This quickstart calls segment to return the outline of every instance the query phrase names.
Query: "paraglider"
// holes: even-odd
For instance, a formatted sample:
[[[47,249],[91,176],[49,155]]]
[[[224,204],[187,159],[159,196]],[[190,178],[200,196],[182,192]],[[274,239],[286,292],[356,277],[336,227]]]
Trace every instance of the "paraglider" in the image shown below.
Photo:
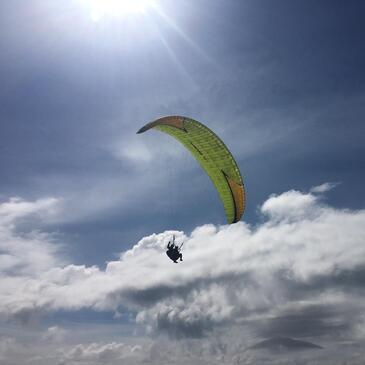
[[[245,208],[245,194],[243,180],[237,164],[229,150],[217,135],[207,127],[198,121],[186,117],[178,116],[168,116],[156,120],[147,124],[137,132],[139,134],[147,131],[152,128],[162,131],[172,136],[185,146],[197,160],[213,182],[223,204],[228,224],[236,223],[240,220]]]
[[[168,242],[166,254],[174,263],[178,263],[177,260],[180,259],[180,261],[183,261],[182,257],[181,248],[183,244],[183,243],[179,246],[175,244],[175,235],[173,235],[173,239],[172,243],[171,241]]]

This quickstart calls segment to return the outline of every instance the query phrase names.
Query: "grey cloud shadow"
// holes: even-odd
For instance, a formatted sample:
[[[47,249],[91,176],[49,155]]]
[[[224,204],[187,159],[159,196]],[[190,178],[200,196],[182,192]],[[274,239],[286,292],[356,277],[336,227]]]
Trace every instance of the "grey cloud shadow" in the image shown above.
[[[156,327],[157,331],[165,332],[175,338],[201,338],[216,328],[225,326],[238,320],[244,326],[248,326],[252,332],[263,338],[275,337],[316,338],[331,336],[340,338],[352,335],[360,314],[360,309],[353,301],[349,307],[345,304],[327,303],[306,304],[305,300],[317,297],[326,290],[337,291],[341,293],[361,287],[364,276],[364,270],[360,268],[350,273],[344,272],[337,276],[344,278],[338,281],[332,276],[315,277],[309,283],[301,283],[288,277],[284,270],[276,273],[273,283],[282,289],[283,295],[293,303],[293,307],[280,309],[280,303],[265,304],[252,308],[241,306],[239,294],[243,289],[249,287],[260,291],[260,283],[250,273],[240,274],[230,274],[217,278],[206,278],[185,283],[178,286],[161,285],[138,291],[131,289],[111,294],[111,300],[121,303],[128,303],[128,307],[141,310],[151,308],[158,303],[166,301],[171,302],[174,298],[182,299],[188,306],[189,296],[194,291],[200,293],[213,284],[224,288],[229,302],[235,306],[231,316],[221,322],[212,317],[198,315],[183,321],[179,316],[169,316],[169,311],[156,313]],[[265,315],[274,307],[278,307],[275,318],[265,319]],[[263,320],[248,320],[258,315],[262,315]],[[352,289],[347,288],[349,283]]]
[[[259,342],[254,345],[249,347],[249,349],[254,350],[267,350],[275,352],[292,351],[299,351],[317,349],[322,349],[323,347],[307,341],[298,340],[287,337],[275,337],[273,338],[267,339]]]
[[[301,338],[306,337],[321,337],[329,335],[334,336],[340,336],[351,333],[354,323],[345,318],[341,318],[341,312],[334,306],[322,305],[312,305],[295,310],[289,311],[272,319],[267,320],[262,323],[258,323],[258,331],[263,338],[276,337],[282,337],[280,336]]]

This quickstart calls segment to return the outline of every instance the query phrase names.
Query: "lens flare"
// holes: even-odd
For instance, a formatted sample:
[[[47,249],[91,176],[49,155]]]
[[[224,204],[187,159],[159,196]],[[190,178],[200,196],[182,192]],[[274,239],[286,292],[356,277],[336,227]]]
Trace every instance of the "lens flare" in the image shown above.
[[[90,2],[91,14],[91,18],[95,21],[99,20],[106,16],[120,17],[131,13],[138,13],[145,12],[149,6],[153,5],[153,0],[92,0]]]

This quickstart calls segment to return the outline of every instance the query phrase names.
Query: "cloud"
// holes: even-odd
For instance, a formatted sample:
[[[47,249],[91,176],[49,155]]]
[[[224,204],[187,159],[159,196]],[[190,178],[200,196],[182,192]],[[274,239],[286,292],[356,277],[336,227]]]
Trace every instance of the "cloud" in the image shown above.
[[[67,334],[67,330],[64,329],[64,328],[57,326],[50,326],[43,335],[42,337],[45,341],[54,342],[58,343],[64,341],[65,338]]]
[[[10,281],[15,280],[23,275],[31,277],[44,272],[54,267],[62,264],[61,246],[54,243],[55,238],[53,236],[28,227],[27,220],[34,224],[34,219],[42,220],[46,220],[53,216],[56,210],[59,201],[54,198],[39,199],[33,202],[25,201],[19,198],[12,198],[7,202],[0,204],[0,271],[2,278],[3,289],[9,289],[14,294],[13,288],[10,288]],[[8,283],[9,285],[4,288],[4,283]]]
[[[47,198],[36,200],[35,202],[31,202],[25,201],[18,197],[13,197],[7,202],[0,204],[0,216],[2,225],[7,224],[11,226],[11,224],[16,222],[19,219],[23,217],[33,215],[37,215],[43,218],[52,216],[56,209],[56,207],[59,201],[55,198]]]
[[[313,193],[324,193],[333,189],[340,184],[338,183],[331,183],[327,182],[315,187],[311,188],[310,192]]]
[[[262,213],[269,215],[272,220],[288,219],[292,218],[297,221],[301,217],[305,218],[310,214],[314,213],[318,213],[318,209],[313,209],[315,204],[317,204],[317,200],[315,196],[311,194],[302,194],[297,191],[292,190],[279,195],[273,195],[262,205],[261,210]]]
[[[250,349],[267,349],[273,351],[277,351],[290,350],[292,351],[307,350],[315,348],[318,349],[322,349],[322,347],[306,341],[297,340],[290,338],[280,337],[275,338],[271,338],[267,340],[262,341],[250,347]]]
[[[134,363],[139,359],[141,351],[141,346],[133,346],[122,343],[117,343],[113,342],[105,344],[101,343],[80,344],[66,351],[64,351],[61,362],[63,364],[77,364],[81,363],[90,364],[120,364],[121,362]]]
[[[122,363],[135,364],[167,364],[182,365],[187,363],[200,365],[217,364],[238,364],[242,365],[265,364],[316,364],[314,363],[339,365],[346,362],[352,365],[361,364],[361,354],[358,348],[344,344],[341,348],[341,353],[333,356],[334,348],[320,350],[316,347],[311,348],[306,341],[287,339],[281,339],[285,346],[281,346],[279,351],[274,353],[268,349],[245,349],[235,337],[231,336],[227,338],[217,337],[209,339],[187,339],[179,342],[162,339],[147,342],[143,346],[137,345],[133,346],[115,342],[107,343],[80,344],[64,350],[60,350],[61,354],[58,359],[58,363],[65,365],[84,364],[92,365],[102,363],[113,365]],[[239,332],[235,332],[237,339],[241,337]]]
[[[263,216],[263,222],[253,227],[243,222],[228,226],[205,225],[197,228],[189,235],[170,231],[145,237],[129,250],[122,253],[119,260],[109,262],[104,270],[96,266],[89,267],[67,263],[61,264],[57,243],[51,237],[35,232],[21,236],[17,232],[18,213],[2,225],[2,229],[15,247],[30,247],[43,253],[46,258],[41,266],[31,263],[25,255],[16,256],[18,263],[7,263],[5,274],[0,281],[0,311],[3,315],[27,318],[34,313],[87,309],[120,313],[132,313],[137,323],[156,335],[164,335],[182,341],[210,341],[218,335],[226,345],[234,340],[228,334],[237,328],[240,333],[237,349],[231,348],[231,356],[264,338],[281,337],[304,338],[319,344],[349,341],[360,344],[364,337],[363,329],[364,319],[365,247],[362,242],[365,235],[365,210],[336,209],[323,203],[319,188],[308,193],[293,190],[269,197],[258,210]],[[115,345],[103,348],[100,344],[83,346],[65,353],[65,360],[70,361],[78,356],[85,359],[111,355],[112,360],[121,355],[122,347]],[[174,266],[163,252],[173,232],[179,242],[185,241],[184,261]],[[11,252],[7,245],[2,248],[1,259]],[[36,210],[37,202],[34,207],[27,210],[30,217]],[[246,363],[250,363],[252,355],[247,355]],[[20,265],[25,267],[14,271]]]

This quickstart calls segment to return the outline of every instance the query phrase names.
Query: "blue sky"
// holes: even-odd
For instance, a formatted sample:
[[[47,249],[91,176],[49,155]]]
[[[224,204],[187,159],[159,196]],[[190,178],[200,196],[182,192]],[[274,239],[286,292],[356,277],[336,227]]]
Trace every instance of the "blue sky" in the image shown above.
[[[363,49],[365,4],[355,1],[211,1],[152,0],[143,12],[127,12],[122,15],[93,13],[91,0],[58,1],[0,1],[0,133],[0,200],[1,232],[0,260],[2,303],[0,307],[0,357],[7,365],[34,358],[48,364],[47,351],[53,353],[52,363],[74,364],[78,361],[93,365],[106,352],[111,354],[110,365],[122,359],[132,364],[151,358],[152,363],[172,363],[172,358],[159,358],[155,353],[163,349],[180,354],[181,359],[198,363],[198,349],[208,349],[200,359],[201,364],[228,361],[246,364],[268,361],[265,353],[242,354],[237,350],[271,336],[303,338],[327,347],[359,348],[363,343],[361,306],[363,278],[364,196],[364,121],[365,53]],[[193,158],[171,138],[156,131],[137,136],[136,131],[148,122],[165,115],[184,115],[203,122],[220,136],[233,153],[244,177],[247,193],[247,207],[242,223],[227,228],[223,210],[214,187]],[[173,231],[186,241],[184,266],[173,267],[164,254],[164,245]],[[303,364],[330,358],[326,350],[301,354]],[[287,317],[298,319],[297,332],[290,330]],[[344,359],[356,364],[357,358],[343,350]],[[250,263],[250,257],[261,257],[270,267],[263,270],[259,258]],[[38,343],[26,335],[35,331],[40,334]],[[270,281],[277,292],[273,293],[263,282]],[[18,353],[24,343],[33,350]],[[304,322],[312,323],[313,332],[306,330]],[[290,256],[294,246],[302,255]],[[343,287],[345,280],[357,294]],[[200,264],[206,254],[211,264]],[[209,316],[203,310],[209,307],[215,308]],[[238,266],[237,257],[242,257],[242,267]],[[333,323],[344,325],[334,330]]]

